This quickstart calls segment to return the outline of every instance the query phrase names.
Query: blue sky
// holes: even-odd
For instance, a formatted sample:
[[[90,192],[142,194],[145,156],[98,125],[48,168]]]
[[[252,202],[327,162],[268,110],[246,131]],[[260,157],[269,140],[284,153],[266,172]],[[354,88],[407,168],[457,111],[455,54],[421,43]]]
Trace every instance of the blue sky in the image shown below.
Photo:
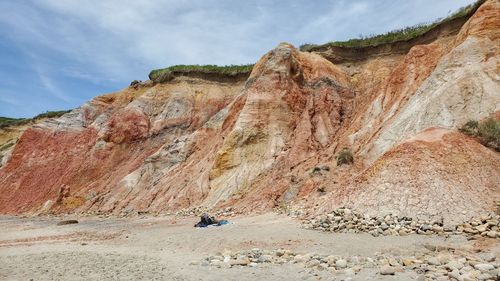
[[[258,1],[202,0],[197,1],[171,0],[63,0],[0,0],[0,98],[0,116],[19,117],[29,117],[48,110],[70,109],[77,107],[94,96],[124,88],[134,79],[145,80],[150,70],[177,64],[240,64],[253,63],[280,42],[286,41],[298,46],[304,43],[322,43],[379,33],[444,17],[461,7],[470,4],[474,0],[422,0],[400,1],[384,0],[278,1],[262,0]]]

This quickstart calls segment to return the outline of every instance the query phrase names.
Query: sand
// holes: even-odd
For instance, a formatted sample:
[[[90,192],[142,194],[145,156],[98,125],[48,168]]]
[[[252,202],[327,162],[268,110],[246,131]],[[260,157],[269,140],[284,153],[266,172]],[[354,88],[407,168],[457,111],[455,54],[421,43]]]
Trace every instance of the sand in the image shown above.
[[[288,217],[271,213],[257,216],[229,218],[233,224],[202,229],[193,228],[197,218],[176,218],[172,216],[132,218],[67,217],[79,219],[79,224],[56,226],[61,218],[36,217],[32,218],[0,217],[0,280],[288,280],[344,280],[344,276],[334,275],[330,272],[313,270],[298,264],[275,265],[268,264],[257,267],[217,268],[212,266],[190,265],[191,261],[199,261],[224,249],[239,250],[256,248],[269,249],[286,248],[297,252],[351,256],[374,256],[377,252],[398,255],[411,255],[424,251],[426,244],[441,245],[470,249],[475,247],[474,241],[468,241],[462,236],[453,236],[449,238],[434,236],[411,235],[402,237],[373,237],[367,234],[335,234],[302,229],[298,221]],[[377,268],[365,269],[351,278],[355,280],[413,280],[419,276],[414,272],[399,272],[394,276],[379,276]]]

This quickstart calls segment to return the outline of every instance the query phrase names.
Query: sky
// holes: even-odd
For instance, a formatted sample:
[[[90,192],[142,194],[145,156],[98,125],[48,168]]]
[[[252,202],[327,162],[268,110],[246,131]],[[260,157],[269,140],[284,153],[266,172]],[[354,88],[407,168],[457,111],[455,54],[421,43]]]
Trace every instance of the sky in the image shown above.
[[[76,108],[97,95],[116,91],[129,85],[132,80],[146,80],[149,72],[153,69],[179,64],[214,64],[221,65],[254,63],[263,55],[281,42],[288,42],[298,46],[305,43],[318,44],[380,33],[445,17],[459,8],[473,2],[473,0],[420,0],[404,1],[382,0],[293,0],[289,1],[253,0],[236,1],[230,0],[6,0],[0,0],[0,86],[0,116],[19,117],[30,117],[46,111]]]

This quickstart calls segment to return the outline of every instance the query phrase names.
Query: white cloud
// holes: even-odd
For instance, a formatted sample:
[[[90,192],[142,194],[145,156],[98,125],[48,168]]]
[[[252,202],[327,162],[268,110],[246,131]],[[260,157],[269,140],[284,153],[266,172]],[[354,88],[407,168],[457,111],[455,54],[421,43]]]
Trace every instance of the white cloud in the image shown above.
[[[45,74],[45,71],[44,71],[39,67],[36,68],[36,73],[37,73],[40,80],[41,84],[47,91],[49,93],[55,97],[62,100],[66,102],[70,102],[71,98],[61,90],[51,78]]]
[[[287,41],[297,45],[304,43],[320,43],[382,32],[429,20],[446,15],[448,10],[454,10],[474,0],[422,0],[404,1],[332,0],[326,1],[302,0],[280,1],[256,0],[243,1],[217,0],[190,1],[184,0],[48,0],[16,1],[0,0],[0,10],[4,11],[0,16],[0,39],[13,45],[24,53],[39,79],[39,85],[55,98],[67,101],[81,100],[82,96],[73,98],[78,92],[64,92],[65,79],[75,79],[96,85],[125,85],[133,79],[144,79],[151,69],[176,64],[241,64],[254,62],[261,56],[280,42]],[[99,93],[85,93],[85,99]]]

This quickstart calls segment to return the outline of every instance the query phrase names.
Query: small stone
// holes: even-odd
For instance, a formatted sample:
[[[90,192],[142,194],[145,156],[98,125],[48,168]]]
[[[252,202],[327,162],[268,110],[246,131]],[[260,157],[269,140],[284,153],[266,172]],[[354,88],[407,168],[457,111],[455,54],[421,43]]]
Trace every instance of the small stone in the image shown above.
[[[263,263],[270,262],[272,258],[270,255],[261,255],[260,257],[259,255],[258,261],[259,263]]]
[[[404,236],[408,235],[408,231],[405,229],[400,229],[398,232],[398,233],[400,236]]]
[[[251,261],[247,258],[243,259],[240,259],[232,260],[228,263],[231,265],[240,265],[245,266],[249,264],[250,262]]]
[[[411,266],[413,265],[413,261],[409,259],[403,259],[402,261],[404,266]]]
[[[312,260],[308,262],[307,261],[306,267],[311,268],[319,265],[320,263],[321,262],[315,259],[314,259]]]
[[[436,266],[441,264],[439,260],[435,257],[431,257],[427,259],[427,263],[430,265],[434,265]]]
[[[495,267],[493,265],[489,264],[478,264],[474,265],[474,268],[482,272],[486,272],[490,270],[493,270]]]
[[[462,278],[458,269],[454,269],[454,270],[448,273],[448,276],[451,278],[453,278],[457,280],[462,280]]]
[[[57,226],[59,226],[71,224],[77,224],[79,223],[78,220],[64,220],[59,222],[58,221]]]
[[[294,262],[300,263],[304,262],[308,260],[307,258],[301,255],[297,255],[293,258]]]
[[[427,224],[423,224],[420,226],[420,230],[425,231],[431,230],[433,228],[429,225]]]
[[[352,276],[356,274],[355,271],[351,268],[347,268],[349,269],[345,269],[344,272],[345,275]]]
[[[485,232],[487,230],[487,226],[489,225],[486,224],[482,224],[484,225],[480,225],[475,228],[480,232]]]
[[[495,254],[491,253],[485,253],[479,256],[483,259],[483,260],[487,262],[491,262],[495,261],[496,257]]]
[[[335,266],[338,268],[346,268],[347,266],[347,261],[343,259],[340,259],[336,261]]]
[[[258,265],[259,264],[253,262],[248,265],[250,267],[257,267]]]
[[[491,238],[496,238],[497,236],[497,232],[495,231],[488,231],[486,235]]]
[[[389,265],[394,266],[398,266],[400,265],[398,261],[396,259],[392,258],[391,258],[388,260],[389,264]]]
[[[378,272],[382,275],[394,275],[396,271],[395,268],[394,268],[390,266],[385,265],[380,268],[380,272]]]
[[[452,271],[456,270],[460,270],[464,265],[461,262],[453,260],[449,262],[445,265],[445,268],[447,268]]]

